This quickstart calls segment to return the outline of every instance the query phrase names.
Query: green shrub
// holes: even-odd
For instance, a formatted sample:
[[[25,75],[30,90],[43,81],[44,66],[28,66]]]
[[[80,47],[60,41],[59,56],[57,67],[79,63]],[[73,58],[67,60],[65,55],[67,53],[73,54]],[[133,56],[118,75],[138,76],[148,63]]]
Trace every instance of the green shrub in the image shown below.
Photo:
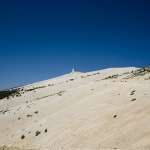
[[[40,131],[36,131],[36,135],[34,136],[38,136],[41,132]]]
[[[130,101],[135,101],[137,99],[135,98]]]
[[[19,94],[19,90],[21,89],[18,88],[16,89],[11,89],[0,91],[0,99],[6,98],[9,99],[10,97],[14,97],[14,96]]]
[[[23,135],[22,134],[21,139],[24,139],[26,137]]]
[[[136,92],[134,91],[136,90],[132,91],[130,95],[132,95]]]
[[[37,114],[39,112],[37,111],[33,113]]]

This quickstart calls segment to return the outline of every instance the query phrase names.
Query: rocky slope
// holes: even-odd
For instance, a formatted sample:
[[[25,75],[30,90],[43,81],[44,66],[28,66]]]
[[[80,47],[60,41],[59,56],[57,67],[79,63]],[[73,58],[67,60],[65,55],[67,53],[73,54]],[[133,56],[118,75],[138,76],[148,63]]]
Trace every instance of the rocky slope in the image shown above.
[[[85,73],[76,72],[68,74],[48,80],[3,91],[0,92],[0,144],[3,145],[23,148],[22,147],[33,149],[45,148],[62,149],[128,149],[130,148],[135,149],[150,149],[150,89],[150,67],[140,69],[131,67],[129,68],[114,68],[108,69]]]

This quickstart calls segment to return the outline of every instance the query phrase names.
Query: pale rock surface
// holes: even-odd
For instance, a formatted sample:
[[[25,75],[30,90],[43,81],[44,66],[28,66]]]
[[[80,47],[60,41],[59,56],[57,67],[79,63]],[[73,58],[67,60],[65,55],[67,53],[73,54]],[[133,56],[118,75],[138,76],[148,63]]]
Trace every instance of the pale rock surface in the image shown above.
[[[90,72],[84,73],[78,72],[74,72],[52,79],[24,86],[18,88],[23,89],[20,97],[10,97],[9,99],[5,98],[0,100],[0,145],[11,145],[15,147],[19,147],[43,149],[112,149],[150,149],[150,79],[149,81],[150,72],[146,72],[142,75],[138,74],[135,75],[131,72],[136,70],[139,68],[130,67],[128,68],[114,68]],[[37,130],[40,133],[36,136]],[[5,109],[7,112],[3,113]],[[24,135],[23,139],[20,138]],[[30,91],[26,90],[34,89]]]

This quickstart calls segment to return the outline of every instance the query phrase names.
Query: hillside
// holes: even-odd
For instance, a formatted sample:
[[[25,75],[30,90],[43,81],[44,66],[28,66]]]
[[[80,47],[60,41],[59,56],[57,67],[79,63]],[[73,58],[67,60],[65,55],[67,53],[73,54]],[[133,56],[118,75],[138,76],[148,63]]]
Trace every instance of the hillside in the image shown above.
[[[130,149],[128,148],[137,149],[150,149],[150,79],[150,67],[146,67],[141,69],[132,67],[127,68],[112,68],[90,72],[85,73],[75,72],[71,73],[55,78],[7,90],[0,91],[0,145],[19,147],[32,148],[37,149],[41,148],[66,149]]]

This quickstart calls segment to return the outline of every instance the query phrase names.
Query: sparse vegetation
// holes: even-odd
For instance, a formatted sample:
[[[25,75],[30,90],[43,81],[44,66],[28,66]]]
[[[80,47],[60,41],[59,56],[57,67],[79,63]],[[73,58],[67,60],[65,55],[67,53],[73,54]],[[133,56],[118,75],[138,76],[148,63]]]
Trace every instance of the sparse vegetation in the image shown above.
[[[37,111],[33,113],[37,114],[39,112]]]
[[[11,111],[7,109],[5,110],[1,110],[0,113],[4,114],[9,111]]]
[[[150,66],[148,67],[144,67],[140,69],[134,70],[136,71],[131,71],[130,75],[129,76],[128,75],[126,79],[132,78],[140,76],[144,76],[145,74],[150,73]],[[145,80],[149,79],[150,78],[146,78]]]
[[[8,99],[17,95],[17,96],[21,96],[19,93],[19,88],[15,89],[11,89],[0,91],[0,99],[8,98],[6,99]]]
[[[60,96],[65,92],[67,91],[60,91],[59,93],[55,93],[59,96]]]
[[[91,76],[92,75],[87,75],[87,77]]]
[[[22,134],[21,139],[24,139],[26,137],[23,135]]]
[[[135,101],[137,99],[135,98],[130,101]]]
[[[128,72],[126,72],[121,75],[124,75],[131,74]]]
[[[28,114],[27,117],[32,117],[32,115]]]
[[[130,95],[134,95],[135,91],[136,90],[132,91]]]
[[[75,79],[70,79],[70,81],[73,81]]]
[[[40,131],[36,131],[35,137],[36,136],[38,136],[41,132]]]
[[[50,84],[47,86],[54,86],[54,84]]]
[[[47,132],[47,130],[46,128],[44,132]]]
[[[115,79],[119,77],[119,75],[117,74],[115,75],[109,76],[101,80],[113,79]]]

